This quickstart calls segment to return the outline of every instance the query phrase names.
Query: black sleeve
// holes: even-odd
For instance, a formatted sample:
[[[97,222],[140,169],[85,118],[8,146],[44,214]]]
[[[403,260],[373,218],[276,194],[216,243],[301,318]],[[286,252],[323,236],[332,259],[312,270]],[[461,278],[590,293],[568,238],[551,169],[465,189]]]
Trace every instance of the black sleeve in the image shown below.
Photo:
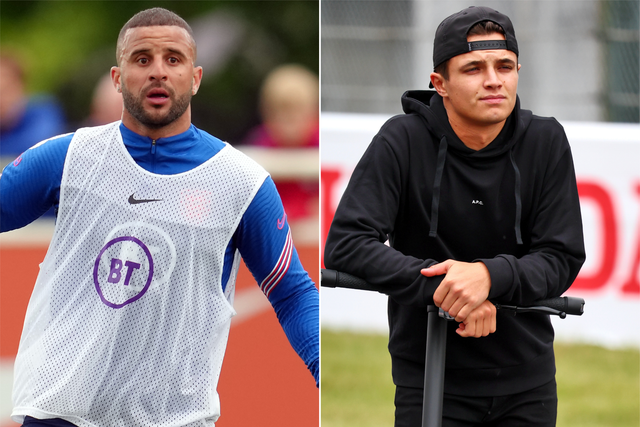
[[[436,260],[424,260],[408,256],[385,244],[393,230],[397,214],[408,165],[408,154],[387,141],[381,132],[374,139],[357,165],[335,213],[325,246],[324,261],[326,267],[348,273],[366,280],[379,291],[393,297],[399,304],[423,306],[431,302],[433,293],[443,277],[427,278],[420,274],[420,270],[436,263]]]

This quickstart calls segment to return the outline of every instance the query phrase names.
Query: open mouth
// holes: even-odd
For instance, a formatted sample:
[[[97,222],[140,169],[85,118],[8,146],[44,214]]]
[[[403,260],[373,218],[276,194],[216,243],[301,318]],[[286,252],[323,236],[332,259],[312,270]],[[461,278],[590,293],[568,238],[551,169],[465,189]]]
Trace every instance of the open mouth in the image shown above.
[[[152,89],[147,93],[147,97],[152,98],[162,99],[163,98],[168,98],[169,96],[167,91],[163,89]]]
[[[170,95],[168,91],[162,88],[153,88],[148,91],[146,96],[149,101],[153,104],[164,104],[168,100]]]

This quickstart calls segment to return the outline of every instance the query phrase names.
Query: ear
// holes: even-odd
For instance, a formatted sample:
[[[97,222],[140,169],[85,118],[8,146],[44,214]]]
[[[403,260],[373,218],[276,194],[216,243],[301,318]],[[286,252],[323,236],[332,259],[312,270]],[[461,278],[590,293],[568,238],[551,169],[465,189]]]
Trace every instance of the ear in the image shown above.
[[[111,76],[112,82],[114,86],[119,94],[121,91],[121,79],[120,68],[115,66],[111,68]]]
[[[194,67],[193,72],[193,82],[192,95],[195,95],[197,92],[201,83],[203,72],[203,70],[201,66],[197,66],[199,67]]]
[[[518,64],[517,69],[518,73],[520,70],[522,65],[520,64]]]
[[[447,96],[447,92],[444,78],[441,74],[434,72],[430,74],[430,79],[432,84],[439,95],[443,97]]]

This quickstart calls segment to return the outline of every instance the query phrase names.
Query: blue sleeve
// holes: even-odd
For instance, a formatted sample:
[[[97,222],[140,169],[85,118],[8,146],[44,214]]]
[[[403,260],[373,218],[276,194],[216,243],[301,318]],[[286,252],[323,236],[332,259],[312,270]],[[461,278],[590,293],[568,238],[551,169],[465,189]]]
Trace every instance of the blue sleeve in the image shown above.
[[[53,206],[57,209],[64,162],[73,134],[68,134],[46,140],[27,150],[14,161],[7,165],[0,176],[0,231],[4,232],[25,226],[37,219]]]
[[[291,234],[284,209],[273,181],[269,176],[265,181],[243,216],[237,235],[237,246],[247,266],[274,308],[279,321],[291,345],[304,362],[314,377],[317,387],[319,371],[319,292],[302,265],[292,241]]]

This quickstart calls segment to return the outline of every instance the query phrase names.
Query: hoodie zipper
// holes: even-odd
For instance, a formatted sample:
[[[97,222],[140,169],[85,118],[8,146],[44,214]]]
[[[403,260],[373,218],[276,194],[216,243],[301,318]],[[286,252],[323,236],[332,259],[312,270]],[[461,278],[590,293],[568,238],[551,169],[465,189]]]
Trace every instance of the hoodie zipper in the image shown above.
[[[156,173],[155,172],[156,167],[155,169],[156,158],[155,153],[156,155],[156,141],[154,138],[151,143],[152,165],[152,172]]]

